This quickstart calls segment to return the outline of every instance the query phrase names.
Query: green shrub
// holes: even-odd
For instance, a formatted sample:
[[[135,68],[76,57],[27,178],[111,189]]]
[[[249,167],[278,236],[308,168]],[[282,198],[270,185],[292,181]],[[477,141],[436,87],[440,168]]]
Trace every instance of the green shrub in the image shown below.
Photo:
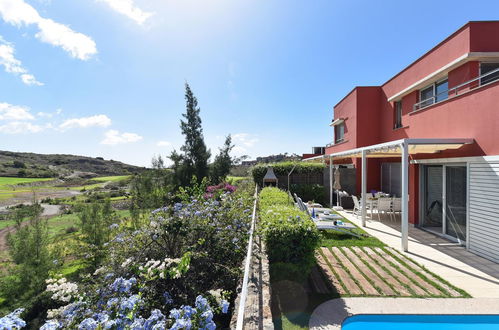
[[[314,262],[314,252],[320,241],[320,235],[316,226],[311,219],[305,212],[301,211],[288,201],[288,197],[287,193],[276,188],[265,188],[261,191],[259,203],[260,207],[261,232],[266,245],[267,252],[271,266],[274,279],[283,276],[295,280],[303,280],[307,277]],[[301,274],[300,278],[295,274]],[[281,274],[279,277],[277,273]]]
[[[288,206],[292,205],[291,199],[287,193],[277,188],[273,187],[268,187],[263,189],[260,193],[259,198],[259,202],[260,210],[265,211],[274,206]]]
[[[326,165],[322,163],[291,162],[284,162],[267,164],[265,163],[255,165],[251,170],[251,174],[255,183],[261,184],[266,173],[268,167],[273,167],[274,173],[278,176],[287,176],[290,171],[294,168],[293,173],[299,174],[312,173],[323,173]]]
[[[295,193],[305,202],[309,201],[313,201],[324,205],[327,201],[326,200],[325,188],[323,185],[315,184],[290,184],[290,190],[292,194]]]

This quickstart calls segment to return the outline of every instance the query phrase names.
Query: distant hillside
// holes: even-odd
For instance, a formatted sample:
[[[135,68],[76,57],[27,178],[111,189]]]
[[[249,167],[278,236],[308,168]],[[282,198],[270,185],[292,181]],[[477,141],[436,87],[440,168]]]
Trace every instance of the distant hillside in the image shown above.
[[[126,175],[140,172],[145,170],[145,168],[135,166],[112,160],[105,160],[100,157],[95,158],[82,156],[59,154],[48,154],[24,153],[5,151],[0,151],[0,176],[25,177],[60,177],[83,176],[88,177],[97,176]]]

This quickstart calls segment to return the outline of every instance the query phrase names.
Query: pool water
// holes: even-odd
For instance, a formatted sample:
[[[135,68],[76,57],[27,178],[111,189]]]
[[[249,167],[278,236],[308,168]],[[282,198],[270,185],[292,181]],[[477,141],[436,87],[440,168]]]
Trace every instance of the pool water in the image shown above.
[[[342,325],[342,330],[417,330],[472,330],[486,330],[499,329],[499,315],[394,315],[372,314],[370,315],[355,315],[345,319]]]

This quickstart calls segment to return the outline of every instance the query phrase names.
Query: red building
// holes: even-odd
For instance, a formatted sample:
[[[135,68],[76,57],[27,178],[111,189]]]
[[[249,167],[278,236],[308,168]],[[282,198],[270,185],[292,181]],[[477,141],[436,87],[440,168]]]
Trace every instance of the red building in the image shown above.
[[[356,87],[334,106],[333,131],[333,142],[327,145],[324,156],[315,157],[334,163],[351,163],[357,170],[357,193],[375,190],[387,192],[402,198],[403,207],[402,226],[403,248],[407,250],[407,241],[404,237],[408,222],[465,244],[469,250],[499,262],[499,21],[481,21],[468,23],[382,85]],[[362,169],[363,158],[366,163],[364,176]]]

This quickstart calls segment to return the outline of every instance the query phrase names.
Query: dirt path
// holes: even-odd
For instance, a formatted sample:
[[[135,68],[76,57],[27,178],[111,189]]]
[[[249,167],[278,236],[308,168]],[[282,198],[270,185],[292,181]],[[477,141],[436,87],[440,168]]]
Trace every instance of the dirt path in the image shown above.
[[[81,192],[76,190],[66,189],[52,189],[49,188],[45,189],[39,189],[35,191],[35,196],[37,200],[41,200],[47,198],[61,198],[70,197],[81,194]],[[10,192],[6,192],[5,194],[14,194],[14,196],[6,199],[0,199],[0,207],[15,205],[23,203],[32,203],[33,199],[33,192],[19,192],[14,191]]]

